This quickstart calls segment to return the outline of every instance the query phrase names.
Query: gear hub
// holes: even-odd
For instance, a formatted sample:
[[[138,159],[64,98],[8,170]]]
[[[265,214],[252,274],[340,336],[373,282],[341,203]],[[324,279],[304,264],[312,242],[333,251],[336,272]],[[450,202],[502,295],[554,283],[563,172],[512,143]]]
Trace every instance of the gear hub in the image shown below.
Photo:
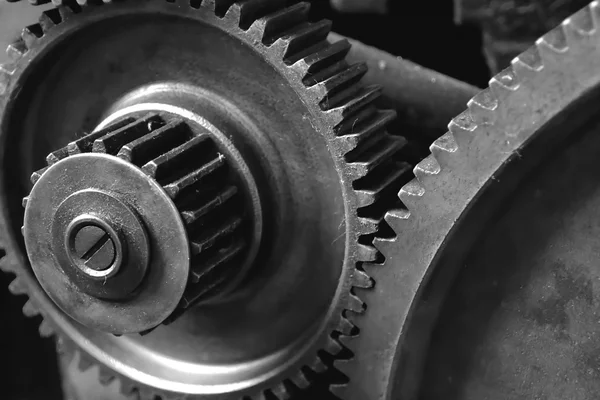
[[[146,331],[165,321],[171,321],[191,305],[208,301],[226,293],[243,278],[260,237],[260,207],[244,189],[253,186],[252,176],[242,174],[227,160],[233,158],[239,165],[241,158],[231,146],[221,145],[207,129],[174,115],[151,113],[141,117],[133,116],[122,117],[52,153],[46,158],[49,166],[32,174],[33,190],[24,201],[26,208],[23,232],[28,252],[43,288],[64,311],[86,326],[117,334]],[[113,312],[110,319],[88,313],[90,307]],[[141,322],[135,315],[142,311],[147,317]],[[114,309],[119,309],[119,318],[115,318]]]

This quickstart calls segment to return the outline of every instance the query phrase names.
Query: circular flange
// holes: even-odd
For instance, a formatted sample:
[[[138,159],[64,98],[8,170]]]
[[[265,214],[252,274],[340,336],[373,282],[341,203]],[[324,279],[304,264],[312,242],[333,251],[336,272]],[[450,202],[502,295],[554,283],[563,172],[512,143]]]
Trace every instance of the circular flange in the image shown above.
[[[54,254],[60,268],[79,289],[95,297],[116,300],[129,297],[140,284],[146,273],[149,261],[150,253],[148,238],[139,217],[116,195],[92,189],[77,192],[69,196],[60,204],[53,217],[52,226],[52,242]],[[84,227],[91,224],[97,226],[107,233],[115,248],[115,259],[108,268],[96,271],[74,256],[75,236]],[[46,290],[55,290],[55,286],[42,284]]]
[[[184,292],[188,280],[190,253],[185,227],[177,209],[163,189],[138,168],[114,156],[96,153],[88,153],[68,157],[48,168],[35,185],[29,197],[25,212],[24,237],[31,264],[36,277],[52,299],[61,309],[83,325],[106,332],[117,334],[142,332],[156,327],[175,310]],[[70,261],[64,241],[68,226],[79,216],[90,214],[105,220],[111,220],[112,227],[128,249],[119,272],[109,279],[94,282]],[[123,296],[124,292],[135,289],[134,294],[118,302],[99,298],[89,293],[97,294],[105,280],[107,288],[101,293],[112,298]],[[149,260],[144,278],[144,265]],[[71,175],[77,170],[76,179]],[[80,290],[83,283],[86,292]],[[121,279],[128,283],[124,286]]]

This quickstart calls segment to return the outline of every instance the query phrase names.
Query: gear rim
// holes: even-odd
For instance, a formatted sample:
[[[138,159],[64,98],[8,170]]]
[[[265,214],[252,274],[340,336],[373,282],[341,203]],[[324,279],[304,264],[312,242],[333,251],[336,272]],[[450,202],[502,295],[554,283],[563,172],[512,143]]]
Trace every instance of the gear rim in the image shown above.
[[[378,90],[370,88],[355,96],[333,105],[325,104],[326,112],[321,107],[313,111],[325,120],[324,125],[338,130],[337,141],[339,145],[336,162],[347,163],[347,168],[338,170],[346,187],[345,193],[355,194],[357,198],[346,198],[346,219],[352,226],[347,231],[347,243],[355,243],[349,255],[359,263],[380,257],[375,250],[359,241],[360,237],[372,235],[377,229],[378,221],[368,216],[360,216],[353,221],[359,209],[363,209],[378,201],[382,191],[393,188],[406,171],[405,165],[391,176],[385,176],[382,182],[365,182],[356,189],[352,184],[365,177],[384,161],[390,159],[402,147],[396,145],[385,151],[376,148],[380,153],[370,154],[370,158],[365,159],[366,155],[356,151],[350,156],[351,151],[360,148],[365,131],[360,134],[345,131],[360,121],[367,111],[363,108],[378,96]],[[347,320],[345,311],[362,312],[364,307],[358,297],[351,293],[351,287],[371,287],[371,281],[359,266],[352,265],[344,269],[343,284],[338,287],[338,295],[345,296],[331,314],[333,321],[329,321],[327,332],[337,331],[344,335],[352,335],[355,329]],[[360,78],[365,71],[361,65],[347,68],[348,75],[337,81],[339,74],[320,82],[316,76],[312,86],[302,83],[299,90],[305,90],[309,93],[301,94],[301,98],[308,98],[311,103],[319,103],[322,98],[334,92],[337,86]],[[266,55],[271,56],[270,63],[280,68],[290,44],[280,39],[265,48]],[[306,58],[294,61],[288,73],[298,78],[307,74],[321,60],[317,59],[311,60],[313,65]],[[381,129],[393,116],[388,113],[377,113],[374,118],[372,113],[366,117],[374,120],[367,120],[366,133]],[[336,339],[327,335],[321,347],[332,353],[338,353],[342,347]],[[218,18],[227,19],[229,14],[239,21],[239,9],[237,3],[229,8],[221,9],[223,16]],[[303,372],[299,372],[289,379],[301,387],[309,384]],[[321,371],[326,367],[318,356],[317,359],[307,363],[314,370]],[[290,381],[286,380],[286,384],[277,385],[268,391],[272,393],[284,394]],[[338,43],[329,47],[344,57],[346,44]],[[247,29],[261,32],[260,24],[254,24]],[[322,35],[328,24],[316,26]],[[385,136],[375,144],[390,144],[391,140],[384,142]],[[353,112],[361,114],[354,119]],[[347,158],[342,161],[342,154]]]

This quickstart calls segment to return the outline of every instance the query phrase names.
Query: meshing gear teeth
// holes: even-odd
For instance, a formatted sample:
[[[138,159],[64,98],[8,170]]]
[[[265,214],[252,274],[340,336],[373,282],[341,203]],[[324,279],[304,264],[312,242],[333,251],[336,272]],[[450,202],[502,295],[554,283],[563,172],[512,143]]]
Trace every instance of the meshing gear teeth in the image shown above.
[[[423,354],[407,345],[409,325],[420,323],[414,320],[416,306],[451,230],[486,186],[493,185],[505,164],[511,160],[520,157],[520,151],[543,127],[563,110],[600,83],[600,3],[594,1],[537,41],[534,46],[513,60],[511,66],[490,80],[489,88],[476,95],[468,104],[468,109],[450,122],[448,132],[430,146],[431,155],[414,168],[415,178],[401,189],[398,195],[404,207],[386,213],[385,219],[394,232],[393,237],[374,239],[374,246],[386,257],[384,262],[365,265],[365,270],[375,281],[374,290],[360,291],[360,296],[369,306],[369,312],[349,317],[353,324],[362,327],[360,336],[342,341],[355,352],[352,361],[336,361],[335,366],[351,378],[347,385],[335,387],[335,393],[343,399],[395,398],[392,389],[395,380],[401,383],[395,388],[408,398],[415,396],[417,387],[409,387],[417,381],[409,350]],[[410,375],[414,382],[397,380]],[[419,335],[428,335],[424,329]]]
[[[255,0],[236,2],[229,0],[218,0],[153,1],[163,9],[189,7],[191,16],[206,16],[211,23],[225,30],[259,52],[275,69],[285,76],[308,107],[320,132],[325,136],[342,183],[346,201],[346,229],[347,255],[333,313],[325,330],[330,333],[321,337],[315,348],[321,350],[304,355],[297,364],[304,367],[280,379],[281,383],[252,389],[248,396],[259,398],[287,397],[291,391],[307,387],[317,374],[332,368],[331,360],[347,356],[346,346],[353,351],[353,343],[361,341],[357,326],[366,307],[362,297],[372,289],[373,281],[363,269],[363,262],[382,262],[384,256],[372,246],[373,239],[384,234],[380,231],[388,226],[383,220],[384,213],[397,203],[396,193],[410,177],[410,168],[403,160],[404,138],[387,134],[385,127],[395,114],[377,110],[373,104],[380,94],[380,87],[364,87],[359,83],[366,70],[364,65],[349,65],[344,59],[351,46],[346,41],[330,44],[327,39],[331,23],[324,21],[313,23],[307,21],[309,5],[305,2],[286,6],[286,1]],[[12,66],[5,66],[1,75],[0,107],[5,107],[17,83],[19,74],[26,64],[52,37],[52,31],[64,25],[77,23],[77,14],[95,13],[112,6],[93,2],[80,5],[67,1],[62,7],[44,12],[39,23],[24,29],[21,40],[12,46],[15,62]],[[177,393],[169,393],[146,387],[119,375],[124,392],[139,391],[143,398],[166,397],[179,397]],[[30,286],[36,284],[23,259],[14,268],[4,265],[4,269],[15,271]],[[8,251],[18,248],[10,234],[5,232],[5,245]],[[117,372],[110,371],[102,373],[109,382]],[[90,360],[89,355],[81,354],[81,359]],[[43,307],[36,307],[39,312],[46,312]]]

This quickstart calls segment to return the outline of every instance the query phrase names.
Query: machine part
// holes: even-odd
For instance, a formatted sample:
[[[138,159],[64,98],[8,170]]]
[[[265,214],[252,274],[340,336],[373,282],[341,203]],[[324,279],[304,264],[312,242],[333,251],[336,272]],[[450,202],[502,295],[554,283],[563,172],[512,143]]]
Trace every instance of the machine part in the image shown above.
[[[175,115],[148,114],[137,118],[135,112],[110,116],[96,131],[47,156],[49,166],[32,175],[34,186],[29,197],[25,198],[26,209],[23,233],[31,265],[41,285],[59,307],[78,322],[90,328],[116,334],[147,332],[166,320],[172,321],[184,311],[174,312],[178,304],[181,310],[230,291],[232,283],[239,284],[244,278],[257,253],[262,231],[262,215],[256,185],[241,157],[221,133],[213,138],[209,130]],[[220,146],[215,145],[217,140],[224,140]]]
[[[351,378],[349,384],[338,389],[337,394],[343,399],[385,398],[415,398],[431,329],[446,292],[458,269],[463,266],[468,250],[484,231],[486,222],[530,169],[554,147],[564,145],[578,136],[578,131],[596,118],[597,87],[600,82],[600,3],[593,2],[537,41],[535,46],[513,60],[512,66],[491,79],[490,87],[471,99],[467,110],[449,124],[450,131],[434,142],[431,148],[432,154],[414,168],[416,178],[401,189],[399,197],[405,207],[389,213],[384,217],[395,233],[395,237],[375,240],[375,245],[386,256],[382,264],[365,265],[365,269],[375,280],[374,290],[362,292],[361,296],[369,306],[369,312],[349,317],[355,324],[361,327],[360,336],[344,342],[355,351],[352,362],[339,361],[336,365]]]
[[[464,22],[476,23],[482,26],[483,34],[483,50],[491,72],[495,74],[510,65],[512,59],[531,46],[537,38],[557,25],[568,16],[588,3],[588,0],[570,0],[566,1],[546,0],[454,0],[455,6],[455,20],[458,25]]]
[[[364,312],[365,304],[354,293],[355,288],[371,288],[372,280],[362,271],[362,263],[383,259],[370,242],[386,232],[380,230],[383,214],[397,202],[396,193],[411,176],[403,154],[405,140],[384,131],[395,113],[380,111],[373,104],[382,91],[377,87],[363,87],[359,81],[366,71],[364,64],[350,65],[344,59],[350,48],[349,42],[328,43],[329,22],[307,23],[308,4],[299,3],[284,7],[284,1],[176,1],[150,0],[78,5],[72,2],[44,13],[39,23],[25,29],[21,40],[8,47],[15,63],[3,66],[0,81],[0,131],[2,155],[2,242],[7,254],[1,268],[17,275],[10,288],[15,294],[29,294],[28,310],[45,316],[40,331],[45,335],[58,332],[65,351],[80,350],[81,368],[98,363],[103,382],[119,377],[124,392],[140,391],[142,398],[190,396],[209,398],[273,397],[296,393],[330,369],[333,358],[346,357],[341,339],[357,334],[357,328],[349,322],[349,314]],[[67,317],[46,294],[29,268],[19,236],[22,212],[19,199],[31,191],[26,171],[41,169],[44,155],[73,141],[73,132],[90,132],[139,112],[202,116],[198,123],[225,135],[242,155],[258,186],[262,209],[269,213],[257,262],[237,294],[217,303],[194,307],[168,326],[162,325],[146,335],[114,335],[89,329]],[[42,174],[39,184],[61,163],[75,163],[87,157],[97,163],[108,161],[132,176],[136,166],[99,153],[65,157]],[[100,167],[79,167],[90,173]],[[5,175],[19,165],[18,174]],[[152,249],[154,233],[148,233]]]
[[[420,142],[430,143],[444,133],[448,121],[462,111],[470,98],[477,94],[480,89],[476,87],[439,73],[355,40],[348,39],[352,45],[347,59],[352,62],[365,62],[369,68],[367,73],[363,79],[365,83],[379,84],[384,88],[379,103],[381,108],[397,110],[397,118],[395,122],[402,125],[399,129],[406,131],[415,136],[410,138]],[[336,33],[330,33],[329,38],[334,41],[347,39]]]

